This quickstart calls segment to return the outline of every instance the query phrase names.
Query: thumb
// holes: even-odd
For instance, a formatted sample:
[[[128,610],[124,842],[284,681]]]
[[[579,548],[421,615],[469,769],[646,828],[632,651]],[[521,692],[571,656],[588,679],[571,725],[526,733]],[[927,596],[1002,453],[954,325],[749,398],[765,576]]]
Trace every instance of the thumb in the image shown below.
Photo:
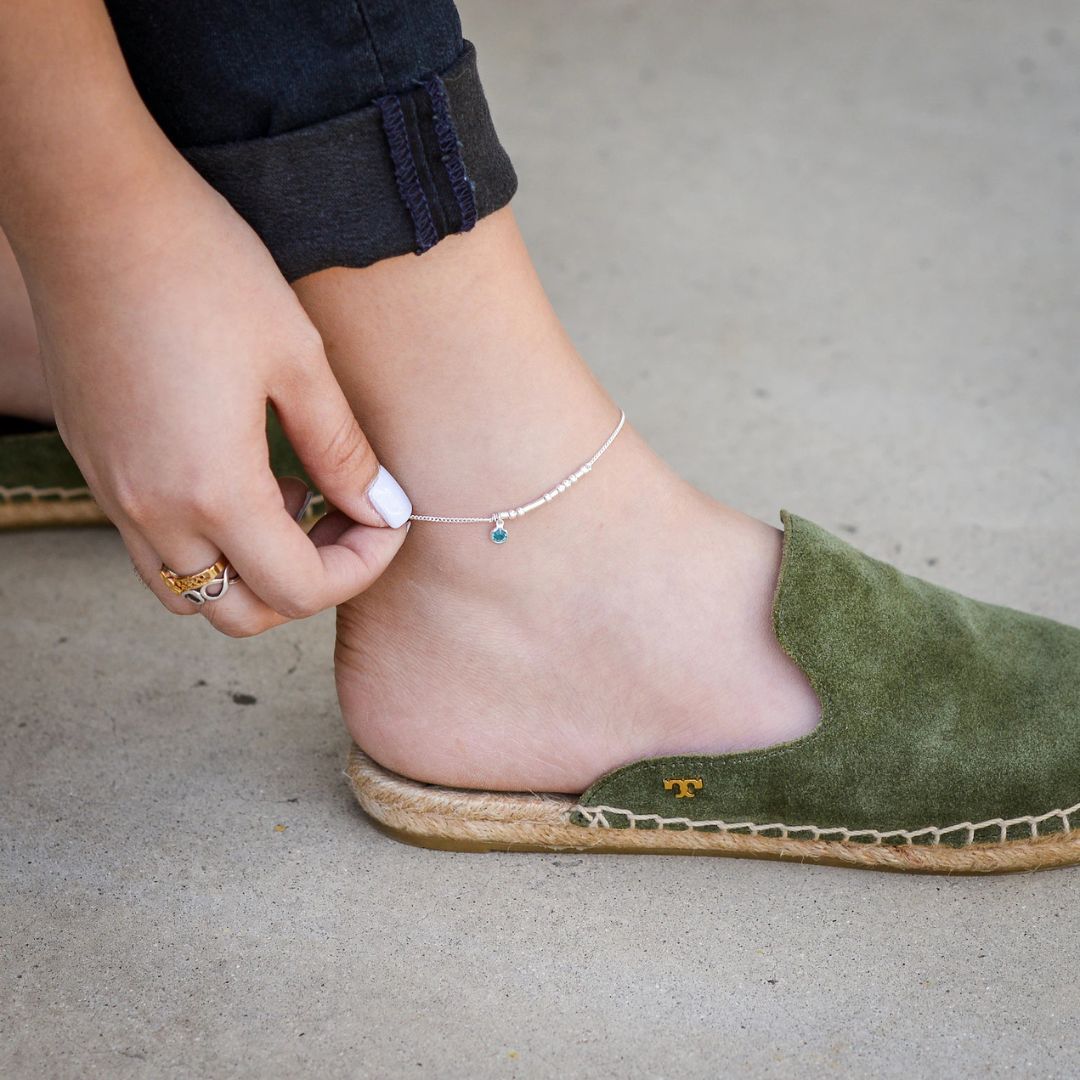
[[[301,382],[287,394],[275,395],[273,400],[282,428],[313,481],[328,501],[357,523],[397,528],[406,522],[412,512],[411,502],[395,478],[380,463],[352,413],[347,401],[325,359],[310,366]]]
[[[374,530],[354,523],[341,512],[334,510],[322,517],[313,527],[308,535],[309,540],[325,555],[331,547],[344,548],[359,556],[364,568],[363,575],[357,591],[363,591],[379,577],[393,559],[402,545],[410,527],[407,522],[403,528]]]

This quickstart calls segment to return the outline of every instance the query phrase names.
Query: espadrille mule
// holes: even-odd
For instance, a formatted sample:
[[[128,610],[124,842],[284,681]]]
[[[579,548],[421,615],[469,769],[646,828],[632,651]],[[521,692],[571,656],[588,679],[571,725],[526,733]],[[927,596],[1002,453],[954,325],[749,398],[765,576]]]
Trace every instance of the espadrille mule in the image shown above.
[[[0,416],[0,530],[20,528],[106,524],[108,520],[93,498],[78,468],[55,429]],[[276,475],[292,475],[307,479],[303,468],[271,413],[268,426],[271,466]],[[312,508],[313,512],[319,508],[320,500]]]
[[[0,530],[38,526],[106,524],[106,517],[94,501],[77,466],[68,453],[56,430],[6,417],[0,417]]]
[[[898,870],[979,873],[1043,868],[1080,862],[1080,631],[1039,617],[980,603],[907,575],[865,555],[809,521],[784,513],[784,550],[773,621],[780,644],[807,676],[822,704],[821,723],[805,737],[769,748],[732,754],[672,756],[635,761],[602,777],[579,797],[456,790],[418,783],[384,770],[354,746],[346,773],[363,809],[398,839],[430,847],[458,850],[583,851],[736,855]]]

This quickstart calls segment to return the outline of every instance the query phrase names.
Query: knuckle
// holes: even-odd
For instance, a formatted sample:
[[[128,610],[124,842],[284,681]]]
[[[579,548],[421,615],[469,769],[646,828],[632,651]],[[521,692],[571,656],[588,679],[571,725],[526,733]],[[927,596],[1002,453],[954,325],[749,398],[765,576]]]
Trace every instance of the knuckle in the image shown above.
[[[355,421],[350,415],[338,423],[327,440],[323,456],[325,466],[335,472],[352,472],[356,470],[367,469],[374,473],[376,466],[374,453]]]
[[[125,481],[114,481],[111,485],[113,492],[113,500],[125,517],[138,526],[144,527],[153,523],[159,516],[160,501],[145,488]]]
[[[218,523],[228,519],[229,509],[235,500],[219,475],[204,479],[188,474],[188,480],[182,489],[158,477],[144,481],[132,479],[113,479],[110,485],[115,503],[126,517],[137,526],[144,529],[152,529],[167,524],[199,522]]]
[[[325,346],[321,334],[311,322],[306,321],[303,326],[297,329],[294,338],[294,355],[305,365],[317,360],[325,360]]]
[[[227,523],[235,514],[235,503],[224,491],[203,489],[192,493],[182,502],[180,509],[187,521],[204,523],[213,526],[219,526]]]
[[[287,619],[294,621],[306,619],[318,613],[322,609],[317,605],[305,599],[287,598],[275,606],[278,613]]]
[[[256,636],[268,628],[268,622],[256,616],[231,612],[222,612],[214,611],[211,604],[211,609],[205,613],[207,620],[215,630],[230,638],[239,639],[248,638]]]
[[[289,327],[282,335],[283,348],[278,360],[278,367],[275,377],[282,387],[292,392],[301,392],[303,388],[310,385],[314,374],[321,371],[327,364],[324,342],[318,330],[310,322],[303,326]]]

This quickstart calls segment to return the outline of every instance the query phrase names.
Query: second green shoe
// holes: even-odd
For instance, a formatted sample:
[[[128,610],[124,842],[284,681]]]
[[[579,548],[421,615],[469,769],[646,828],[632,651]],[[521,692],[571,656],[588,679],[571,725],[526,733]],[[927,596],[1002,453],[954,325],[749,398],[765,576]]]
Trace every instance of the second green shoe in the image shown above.
[[[0,530],[40,527],[108,524],[108,518],[97,505],[79,470],[55,428],[0,417]],[[278,476],[293,475],[307,481],[306,473],[273,414],[268,415],[267,435],[272,471]],[[322,509],[322,498],[318,497],[311,503],[310,512],[313,516]]]

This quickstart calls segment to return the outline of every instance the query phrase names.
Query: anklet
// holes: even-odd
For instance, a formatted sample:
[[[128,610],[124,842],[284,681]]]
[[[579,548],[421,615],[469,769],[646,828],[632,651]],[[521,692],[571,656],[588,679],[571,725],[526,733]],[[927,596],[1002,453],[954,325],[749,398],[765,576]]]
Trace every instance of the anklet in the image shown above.
[[[483,516],[449,516],[414,514],[410,515],[409,521],[449,524],[489,524],[493,526],[489,535],[494,544],[504,544],[509,537],[505,522],[522,516],[550,502],[589,472],[618,436],[626,421],[625,412],[621,411],[619,420],[615,428],[592,457],[575,471],[552,489],[531,502],[515,508]]]

